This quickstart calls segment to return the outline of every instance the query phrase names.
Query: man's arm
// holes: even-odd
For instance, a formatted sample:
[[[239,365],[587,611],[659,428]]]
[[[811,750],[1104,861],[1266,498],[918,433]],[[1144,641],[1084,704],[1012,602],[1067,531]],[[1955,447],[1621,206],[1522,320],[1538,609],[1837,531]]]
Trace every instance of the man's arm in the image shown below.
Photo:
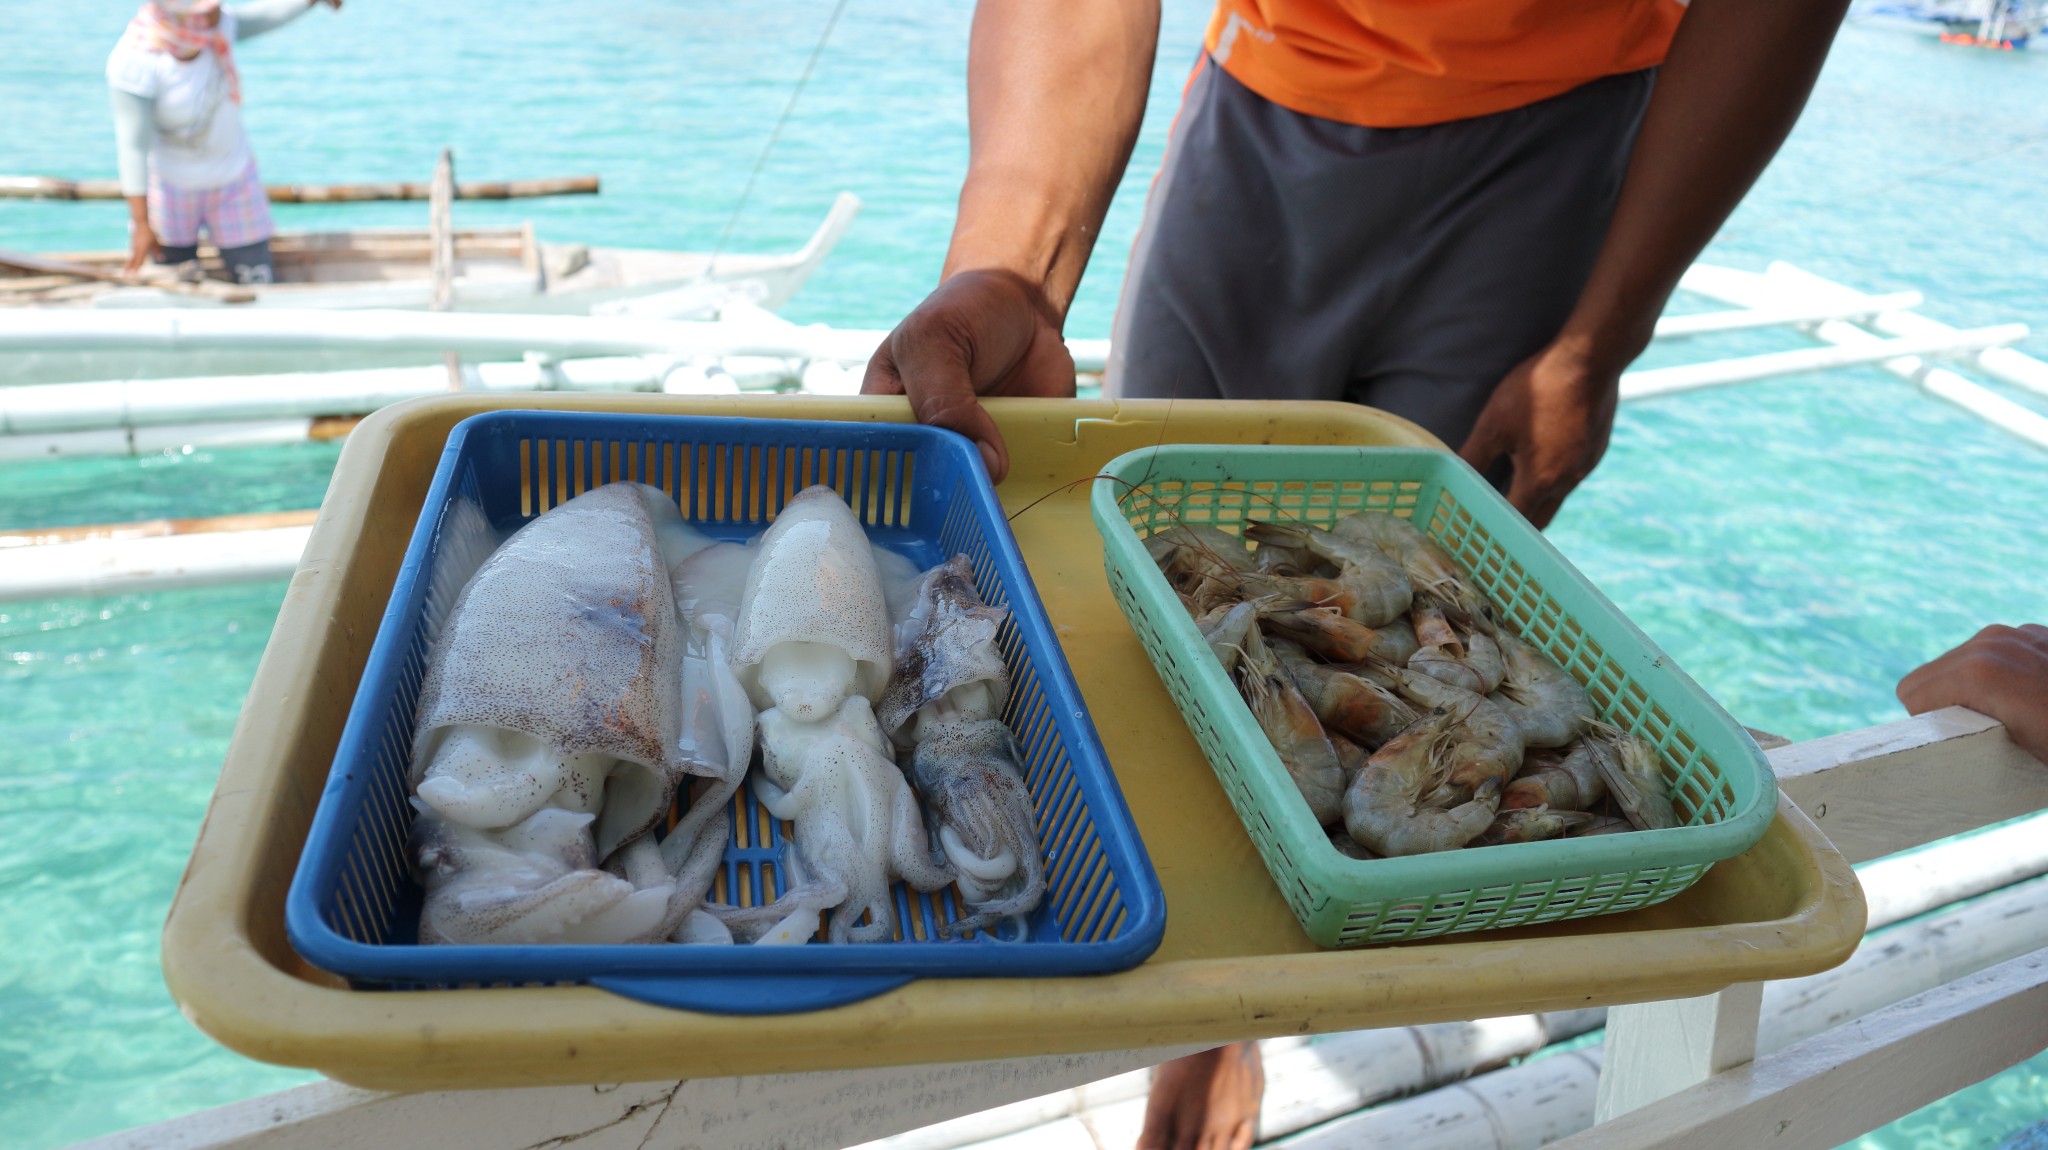
[[[1460,453],[1482,471],[1502,455],[1511,456],[1515,473],[1509,498],[1536,526],[1547,525],[1568,493],[1597,465],[1611,432],[1620,373],[1649,343],[1656,320],[1680,277],[1729,215],[1788,135],[1816,79],[1848,0],[1692,0],[1658,76],[1602,250],[1574,309],[1554,342],[1508,375],[1483,411]]]
[[[110,88],[117,152],[117,168],[121,190],[130,212],[131,240],[130,254],[123,271],[133,275],[158,251],[158,244],[147,214],[147,153],[153,132],[153,100],[118,88]]]
[[[975,11],[969,52],[970,165],[939,287],[892,332],[868,365],[864,392],[907,395],[920,422],[951,428],[977,440],[992,477],[1001,480],[1009,463],[1000,432],[975,399],[979,395],[1072,395],[1075,371],[1060,331],[1142,121],[1160,18],[1159,0],[982,0]]]
[[[342,0],[251,0],[251,2],[236,5],[233,10],[236,20],[236,37],[237,42],[271,31],[288,23],[320,3],[328,3],[338,12]]]

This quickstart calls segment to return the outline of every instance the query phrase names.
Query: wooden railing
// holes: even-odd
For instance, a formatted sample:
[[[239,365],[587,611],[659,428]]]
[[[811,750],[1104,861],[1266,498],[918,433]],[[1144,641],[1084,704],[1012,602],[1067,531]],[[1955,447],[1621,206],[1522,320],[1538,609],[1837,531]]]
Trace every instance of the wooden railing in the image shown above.
[[[1088,1145],[1085,1112],[1142,1107],[1144,1068],[1188,1050],[1156,1049],[1006,1061],[749,1078],[423,1094],[379,1094],[325,1082],[100,1139],[92,1147],[278,1150],[283,1147],[408,1146],[597,1150],[683,1147],[835,1149],[983,1112],[985,1120],[954,1123],[948,1136],[898,1138],[899,1147],[942,1147],[1030,1127],[1046,1133],[1033,1146]],[[2048,1048],[2048,949],[1985,968],[1760,1057],[1756,1054],[1763,986],[1749,983],[1703,998],[1614,1008],[1608,1013],[1593,1126],[1552,1144],[1565,1150],[1719,1147],[1827,1148],[1838,1145]],[[1957,707],[1901,722],[1778,748],[1769,753],[1787,800],[1806,810],[1853,863],[1868,860],[2048,807],[2048,767],[2016,748],[1996,722]],[[1520,1054],[1509,1026],[1499,1035],[1464,1035]],[[1594,1058],[1542,1062],[1590,1078]],[[1435,1040],[1411,1027],[1415,1044]]]

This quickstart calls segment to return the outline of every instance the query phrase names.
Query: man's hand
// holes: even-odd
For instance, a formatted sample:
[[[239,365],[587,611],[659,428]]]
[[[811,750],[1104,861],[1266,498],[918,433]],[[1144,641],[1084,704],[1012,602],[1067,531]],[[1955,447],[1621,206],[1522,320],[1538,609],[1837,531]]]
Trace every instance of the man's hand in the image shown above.
[[[1484,471],[1503,455],[1513,462],[1513,474],[1508,499],[1538,529],[1547,526],[1567,496],[1596,466],[1607,447],[1617,405],[1618,371],[1599,366],[1576,344],[1561,339],[1513,369],[1495,390],[1459,453],[1472,467]]]
[[[1538,527],[1548,524],[1564,498],[1601,458],[1611,429],[1619,373],[1651,340],[1659,313],[1680,280],[1789,133],[1820,70],[1849,0],[1691,0],[1656,79],[1599,256],[1556,341],[1503,380],[1460,453],[1482,470],[1503,454],[1512,457],[1515,472],[1509,499]]]
[[[146,262],[158,254],[159,247],[157,238],[145,214],[131,219],[131,240],[129,257],[124,266],[124,272],[130,275],[138,273]]]
[[[1994,625],[1985,628],[1964,643],[1905,676],[1897,685],[1897,697],[1913,715],[1956,704],[2002,721],[2014,743],[2048,765],[2048,626],[2028,624],[2017,627]]]
[[[1009,467],[1007,450],[995,422],[978,403],[978,395],[1071,398],[1075,392],[1075,365],[1062,337],[1058,318],[1040,290],[1013,272],[972,269],[951,276],[896,326],[869,362],[862,390],[866,394],[906,394],[918,422],[951,429],[976,441],[992,480],[1001,482]]]
[[[1249,1150],[1255,1139],[1264,1082],[1261,1058],[1256,1042],[1238,1043],[1168,1062],[1155,1068],[1138,1150]]]

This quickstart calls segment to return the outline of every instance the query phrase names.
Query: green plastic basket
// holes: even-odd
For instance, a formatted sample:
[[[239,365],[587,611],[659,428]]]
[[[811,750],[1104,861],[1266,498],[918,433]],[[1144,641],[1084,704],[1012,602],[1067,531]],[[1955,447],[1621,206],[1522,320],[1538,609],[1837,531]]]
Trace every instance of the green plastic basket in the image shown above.
[[[1696,881],[1714,862],[1745,852],[1765,834],[1775,810],[1775,777],[1752,739],[1466,464],[1446,452],[1411,448],[1164,445],[1123,454],[1094,482],[1092,505],[1112,589],[1278,884],[1311,939],[1323,947],[1386,943],[1625,911],[1668,900]],[[1410,518],[1457,558],[1510,626],[1582,682],[1601,717],[1654,743],[1686,825],[1671,829],[1488,847],[1380,860],[1353,860],[1335,850],[1141,540],[1175,521],[1210,523],[1235,534],[1245,518],[1296,520],[1320,525],[1367,507]]]

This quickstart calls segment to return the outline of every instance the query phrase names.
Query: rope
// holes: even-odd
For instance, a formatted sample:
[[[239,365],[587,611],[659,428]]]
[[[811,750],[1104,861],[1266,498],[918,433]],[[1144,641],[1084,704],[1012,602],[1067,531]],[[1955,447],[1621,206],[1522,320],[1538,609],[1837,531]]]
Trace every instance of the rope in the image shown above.
[[[719,237],[711,256],[710,269],[715,270],[716,262],[730,238],[756,186],[759,177],[815,68],[828,41],[849,0],[837,1],[782,111],[749,174],[739,200]]]

